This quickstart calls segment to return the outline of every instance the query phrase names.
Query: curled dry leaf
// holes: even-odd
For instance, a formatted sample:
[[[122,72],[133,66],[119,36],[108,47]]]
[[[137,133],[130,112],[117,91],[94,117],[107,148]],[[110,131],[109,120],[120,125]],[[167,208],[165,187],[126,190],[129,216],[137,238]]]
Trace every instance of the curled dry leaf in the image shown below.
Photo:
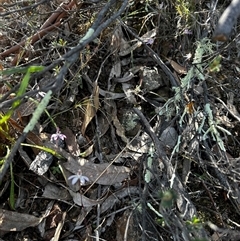
[[[110,124],[108,119],[105,114],[104,115],[101,111],[101,114],[100,112],[98,118],[99,130],[101,131],[100,136],[101,136],[105,135],[108,130],[110,126]]]

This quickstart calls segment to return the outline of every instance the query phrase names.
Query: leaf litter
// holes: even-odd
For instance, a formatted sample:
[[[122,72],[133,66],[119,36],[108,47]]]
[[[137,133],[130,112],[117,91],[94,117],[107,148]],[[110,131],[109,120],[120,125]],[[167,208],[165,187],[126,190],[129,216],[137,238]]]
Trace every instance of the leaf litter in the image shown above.
[[[231,224],[231,229],[239,229],[239,151],[236,144],[239,139],[238,96],[233,90],[238,88],[235,79],[234,71],[238,70],[237,61],[230,65],[227,59],[221,58],[222,63],[215,66],[219,73],[222,70],[226,71],[227,76],[234,77],[231,82],[213,72],[208,72],[208,57],[212,61],[212,54],[205,53],[204,58],[199,57],[202,54],[194,53],[198,42],[193,42],[188,33],[200,32],[202,27],[197,25],[192,29],[184,24],[182,21],[185,14],[177,11],[184,11],[173,5],[172,7],[164,1],[161,5],[148,1],[149,3],[138,2],[143,7],[141,11],[152,11],[142,23],[142,14],[130,3],[128,11],[133,10],[133,15],[130,17],[135,27],[123,25],[119,20],[118,24],[110,27],[83,50],[77,63],[69,67],[69,73],[65,79],[65,87],[53,98],[51,105],[47,108],[54,121],[50,120],[45,113],[25,141],[36,147],[38,145],[49,148],[59,155],[47,154],[31,146],[23,145],[17,149],[19,154],[14,163],[15,180],[18,191],[15,194],[17,196],[16,211],[9,210],[7,192],[11,181],[3,180],[4,187],[1,189],[1,199],[0,231],[5,240],[15,240],[10,238],[13,232],[20,232],[34,238],[27,228],[34,227],[40,233],[39,240],[69,240],[70,237],[90,240],[90,237],[96,236],[100,240],[122,240],[126,238],[131,241],[131,232],[138,235],[132,236],[132,241],[140,237],[147,241],[150,236],[153,240],[216,240],[216,238],[228,234],[228,240],[234,240],[236,233],[227,228]],[[35,61],[48,63],[50,58],[52,62],[75,46],[71,39],[58,35],[61,32],[60,28],[32,46],[36,50],[41,49],[40,53],[36,51]],[[14,114],[5,127],[12,129],[8,137],[15,138],[21,135],[37,104],[27,99]],[[65,24],[63,31],[77,42],[83,33],[83,28],[89,29],[86,21],[76,16],[78,28],[72,28],[72,33],[68,32]],[[33,80],[40,83],[31,84],[29,89],[40,89],[58,74],[58,66],[52,72]],[[7,79],[7,86],[0,86],[2,95],[8,93],[9,86],[15,86],[14,79]],[[29,52],[21,58],[21,64],[31,65]],[[178,19],[178,28],[166,24],[172,19]],[[201,60],[192,65],[191,59],[183,56],[196,56]],[[21,41],[10,32],[11,44]],[[87,4],[80,7],[86,8],[85,15],[93,11]],[[172,85],[169,79],[170,74],[180,86]],[[136,117],[134,109],[144,114],[145,118]],[[2,144],[10,145],[1,131]],[[205,104],[208,102],[214,116],[210,116]],[[222,138],[221,147],[224,147],[225,152],[219,146],[216,137]],[[2,71],[7,65],[6,59],[0,64]],[[161,27],[156,25],[160,18],[167,19],[161,23]],[[9,60],[13,64],[19,55],[10,58]],[[202,1],[202,7],[208,9],[209,6]],[[148,4],[151,2],[156,10],[150,9]],[[232,140],[225,134],[230,133],[234,137]],[[234,56],[234,47],[228,51]],[[227,208],[228,213],[223,215],[223,209]],[[175,37],[167,31],[175,31]],[[77,1],[71,1],[71,8]],[[212,237],[209,229],[215,231]],[[193,5],[198,9],[201,6],[198,4]],[[222,52],[227,50],[219,46]],[[209,49],[210,42],[205,42]],[[189,73],[194,73],[188,80]],[[159,18],[157,22],[155,18],[157,14]],[[53,44],[49,48],[48,41]],[[37,99],[39,95],[30,97]],[[53,8],[53,6],[45,6],[46,8]],[[56,131],[56,125],[61,129]],[[44,133],[47,138],[40,136]],[[46,155],[39,159],[39,155]],[[45,12],[54,12],[54,9]],[[138,223],[140,228],[133,224]],[[207,118],[212,120],[208,123]]]

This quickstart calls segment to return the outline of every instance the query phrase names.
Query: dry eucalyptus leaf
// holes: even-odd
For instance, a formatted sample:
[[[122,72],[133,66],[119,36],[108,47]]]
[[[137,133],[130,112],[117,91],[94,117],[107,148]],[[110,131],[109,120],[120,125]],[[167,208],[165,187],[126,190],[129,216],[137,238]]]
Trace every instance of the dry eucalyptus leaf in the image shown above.
[[[74,203],[80,206],[86,207],[90,207],[95,206],[103,202],[104,199],[96,200],[90,199],[86,197],[78,192],[76,193],[72,191],[70,191],[70,193],[73,198]]]
[[[94,107],[96,111],[98,110],[100,105],[99,100],[99,86],[95,84],[93,92],[93,99]]]
[[[83,122],[82,125],[81,132],[84,136],[87,127],[88,125],[91,121],[95,115],[96,114],[96,110],[94,106],[93,101],[92,99],[88,99],[86,102],[86,108]]]
[[[17,118],[20,118],[20,121],[22,117],[26,117],[31,115],[34,111],[36,107],[36,103],[32,102],[34,101],[29,100],[26,102],[21,104],[14,113],[12,117],[15,120],[17,120]]]
[[[87,127],[88,125],[94,117],[99,107],[99,88],[96,84],[94,87],[94,88],[92,96],[94,96],[93,97],[87,100],[86,108],[84,118],[82,125],[81,133],[84,135]]]
[[[121,62],[119,61],[115,63],[112,67],[109,77],[111,79],[115,77],[120,77],[121,75]]]
[[[27,143],[32,144],[40,145],[41,147],[43,139],[40,135],[38,135],[34,134],[36,133],[30,132],[29,132],[26,139],[27,141]],[[12,127],[19,132],[22,133],[24,129],[24,127],[19,124],[19,123],[14,120],[15,119],[10,118],[9,121]],[[40,149],[35,148],[32,148],[32,149],[36,156],[40,151],[38,150]]]
[[[122,189],[114,193],[108,197],[104,201],[101,206],[100,211],[101,209],[101,213],[103,213],[108,210],[111,210],[116,203],[120,202],[120,200],[128,196],[134,196],[139,194],[139,189],[138,187],[130,186],[130,187]]]
[[[139,240],[139,238],[141,235],[141,231],[139,227],[138,226],[138,222],[136,222],[136,218],[133,214],[134,211],[130,210],[125,210],[122,216],[116,220],[116,241],[120,241],[124,240],[133,241]],[[157,240],[152,238],[151,240]]]
[[[42,218],[38,218],[32,215],[15,212],[2,209],[0,209],[0,231],[21,231],[29,227],[33,227],[38,225],[42,220]]]
[[[100,136],[101,136],[105,135],[108,130],[110,126],[109,119],[106,118],[106,115],[101,112],[98,117],[98,123],[100,132],[101,130]]]
[[[44,191],[42,195],[43,197],[56,200],[56,199],[59,200],[64,200],[66,201],[71,199],[71,197],[68,191],[65,189],[57,187],[57,185],[50,183],[48,183],[45,187]]]
[[[113,32],[110,45],[111,52],[113,52],[120,48],[121,44],[122,46],[123,34],[121,25],[118,25],[114,31]]]
[[[82,224],[85,220],[85,219],[89,213],[92,209],[92,207],[82,207],[81,210],[80,214],[78,215],[77,220],[75,224],[75,227],[73,231],[74,231],[80,228]]]
[[[74,156],[79,156],[81,152],[79,146],[77,142],[76,136],[75,136],[70,128],[66,127],[63,131],[62,129],[62,134],[63,134],[68,137],[65,140],[66,145],[70,153]]]
[[[182,74],[187,74],[187,69],[183,66],[179,64],[173,60],[172,60],[168,58],[166,58],[170,63],[172,67],[177,73]]]
[[[125,130],[124,128],[118,119],[116,115],[112,116],[113,123],[116,129],[116,131],[117,135],[121,137],[122,141],[124,141],[126,143],[130,142],[128,140],[128,139],[125,134]]]
[[[106,185],[112,185],[120,183],[127,178],[128,178],[130,171],[130,169],[126,167],[122,166],[117,166],[109,165],[109,163],[105,163],[99,164],[90,163],[86,160],[82,158],[77,159],[79,160],[64,163],[61,165],[71,172],[75,174],[80,170],[81,170],[83,176],[85,176],[89,178],[90,182],[96,182],[97,184]]]
[[[114,56],[118,54],[118,50],[119,51],[121,52],[130,48],[130,44],[123,38],[124,34],[123,34],[121,25],[118,25],[113,33],[111,41],[110,49]]]
[[[175,128],[171,127],[167,127],[162,133],[160,137],[160,139],[163,143],[165,145],[171,147],[169,148],[173,148],[176,145],[178,137],[177,130],[176,132]]]

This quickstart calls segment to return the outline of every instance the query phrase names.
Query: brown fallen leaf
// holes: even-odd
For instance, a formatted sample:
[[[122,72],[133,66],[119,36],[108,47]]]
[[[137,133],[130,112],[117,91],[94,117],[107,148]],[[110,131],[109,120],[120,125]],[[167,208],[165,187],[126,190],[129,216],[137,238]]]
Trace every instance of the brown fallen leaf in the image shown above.
[[[100,212],[103,213],[108,210],[112,210],[112,209],[117,203],[121,202],[121,199],[126,198],[128,196],[135,196],[139,195],[139,188],[134,186],[129,186],[131,187],[124,188],[120,190],[115,192],[105,199],[100,208]]]
[[[65,142],[69,152],[74,156],[79,156],[81,153],[76,137],[70,128],[66,127],[63,131],[62,129],[62,134],[66,135],[67,139],[66,137]]]
[[[141,233],[140,229],[139,229],[136,221],[134,218],[133,211],[131,210],[125,210],[123,214],[116,222],[116,241],[120,241],[124,240],[133,241],[138,240],[141,235]]]
[[[81,132],[83,136],[84,136],[86,129],[88,125],[94,117],[99,107],[99,87],[96,85],[95,84],[93,91],[92,98],[88,99],[86,104],[86,108],[84,118],[82,125]]]
[[[85,221],[87,216],[92,209],[92,207],[83,207],[82,206],[81,211],[78,217],[75,225],[76,227],[81,226],[84,221]]]
[[[38,225],[42,220],[44,218],[39,218],[32,215],[15,212],[2,209],[0,209],[0,231],[21,231],[29,227],[33,227]]]
[[[73,198],[74,203],[80,206],[86,207],[90,207],[95,206],[102,203],[103,202],[105,198],[103,198],[98,200],[94,200],[86,197],[78,192],[74,192],[70,190],[70,194]]]
[[[48,183],[45,187],[42,196],[43,197],[55,200],[64,200],[66,201],[71,199],[71,197],[66,189],[60,188],[56,185],[52,183]]]
[[[116,115],[112,116],[114,127],[115,125],[117,135],[121,137],[122,140],[126,143],[130,142],[128,140],[128,139],[125,134],[125,130],[124,128],[118,119]]]
[[[62,163],[61,165],[71,172],[75,174],[80,170],[81,170],[83,176],[85,176],[89,178],[90,182],[99,184],[104,185],[112,185],[120,183],[127,178],[128,178],[130,171],[130,169],[126,167],[122,166],[117,166],[109,165],[109,163],[107,163],[97,164],[88,162],[87,160],[82,158],[78,158],[78,160],[71,160],[70,162]]]
[[[179,74],[187,74],[187,69],[183,66],[179,64],[173,60],[166,57],[165,57],[169,62],[174,70]]]

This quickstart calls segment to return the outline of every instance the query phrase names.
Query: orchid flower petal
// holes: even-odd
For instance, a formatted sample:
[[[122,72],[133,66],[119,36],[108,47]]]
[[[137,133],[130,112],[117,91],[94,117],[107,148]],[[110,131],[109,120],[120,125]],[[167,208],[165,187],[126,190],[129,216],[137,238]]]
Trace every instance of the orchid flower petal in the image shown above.
[[[84,184],[89,181],[89,178],[85,176],[81,176],[80,180],[81,184]]]
[[[68,180],[71,180],[72,178],[72,185],[75,185],[79,180],[82,185],[84,185],[87,181],[88,183],[89,179],[88,177],[77,174],[78,175],[72,175],[68,177]]]
[[[78,177],[74,177],[72,180],[72,185],[74,185],[78,182],[79,178]]]

